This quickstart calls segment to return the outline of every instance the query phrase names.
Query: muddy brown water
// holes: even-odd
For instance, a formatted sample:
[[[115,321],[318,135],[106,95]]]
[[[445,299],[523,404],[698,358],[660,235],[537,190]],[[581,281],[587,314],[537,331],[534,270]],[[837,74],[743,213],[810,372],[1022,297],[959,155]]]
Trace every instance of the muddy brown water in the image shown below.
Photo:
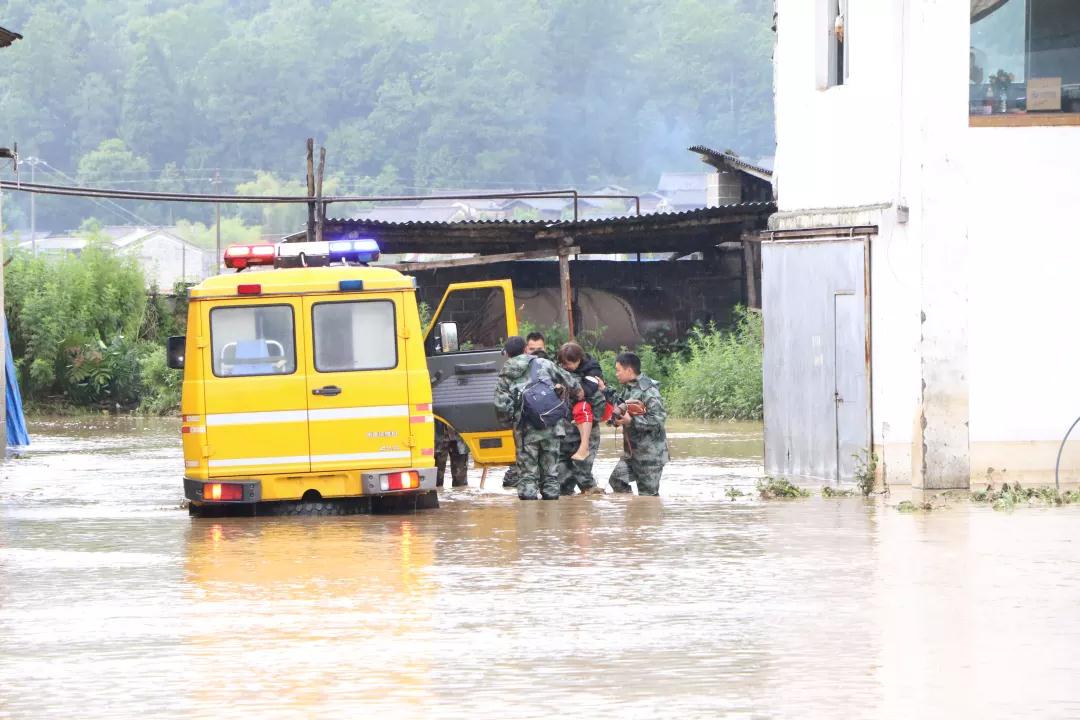
[[[32,422],[34,445],[25,458],[7,462],[0,475],[0,718],[237,717],[749,717],[1080,717],[1080,556],[1077,545],[1080,508],[1018,510],[1007,515],[961,501],[929,514],[903,515],[885,502],[853,498],[771,502],[726,498],[728,485],[749,492],[761,472],[761,428],[753,425],[671,423],[673,455],[657,499],[607,495],[522,504],[489,477],[488,487],[443,492],[441,509],[408,516],[192,520],[181,510],[179,424],[172,420],[100,419]],[[606,436],[597,474],[607,479],[618,443]]]

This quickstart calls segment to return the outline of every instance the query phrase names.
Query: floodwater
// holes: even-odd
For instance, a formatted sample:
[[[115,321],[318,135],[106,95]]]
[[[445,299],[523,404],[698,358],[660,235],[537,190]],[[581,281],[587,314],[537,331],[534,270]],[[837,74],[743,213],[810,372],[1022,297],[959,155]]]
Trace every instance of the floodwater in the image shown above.
[[[761,427],[725,424],[672,424],[673,456],[658,499],[608,495],[526,503],[503,491],[494,472],[486,488],[444,492],[441,509],[403,517],[190,519],[179,507],[181,460],[176,420],[105,419],[36,421],[29,456],[5,464],[0,481],[0,718],[252,717],[673,718],[1080,717],[1080,556],[1077,545],[1080,508],[1022,509],[1006,515],[962,501],[928,514],[897,513],[895,500],[823,499],[766,502],[726,496],[728,486],[749,492],[761,472]],[[617,440],[606,436],[597,473],[605,477],[614,462]]]

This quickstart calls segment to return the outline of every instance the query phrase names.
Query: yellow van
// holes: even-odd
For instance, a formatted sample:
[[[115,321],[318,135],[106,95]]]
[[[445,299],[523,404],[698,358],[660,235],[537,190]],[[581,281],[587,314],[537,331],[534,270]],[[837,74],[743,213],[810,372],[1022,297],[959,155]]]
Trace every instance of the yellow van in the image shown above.
[[[378,257],[378,247],[368,239],[330,242],[228,247],[224,263],[237,272],[214,276],[189,290],[187,335],[168,339],[168,365],[184,371],[181,403],[185,493],[192,515],[216,514],[224,511],[281,514],[340,514],[371,509],[437,507],[434,438],[435,422],[444,422],[459,432],[478,465],[505,465],[514,462],[513,433],[497,421],[492,405],[503,340],[518,331],[510,281],[451,284],[426,330],[421,327],[414,278],[391,269],[366,265]]]

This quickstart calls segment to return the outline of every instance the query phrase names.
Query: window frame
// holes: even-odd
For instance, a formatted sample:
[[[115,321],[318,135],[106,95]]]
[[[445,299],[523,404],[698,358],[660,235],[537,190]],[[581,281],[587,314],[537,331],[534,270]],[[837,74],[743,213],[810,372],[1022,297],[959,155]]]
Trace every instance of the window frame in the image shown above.
[[[214,377],[224,379],[265,377],[286,377],[297,373],[298,367],[296,321],[296,314],[294,306],[290,303],[269,303],[265,304],[239,305],[219,305],[209,308],[211,371]],[[221,310],[265,309],[283,307],[288,309],[293,337],[292,348],[292,368],[291,372],[258,373],[235,375],[223,375],[218,373],[214,344],[214,312]]]
[[[365,372],[374,372],[398,369],[400,362],[400,346],[397,330],[398,309],[396,300],[390,298],[375,298],[362,300],[351,299],[347,300],[327,300],[311,303],[311,321],[312,361],[311,365],[315,372],[322,374]],[[392,365],[383,367],[355,368],[350,368],[326,370],[321,369],[318,364],[318,349],[316,337],[317,327],[315,318],[316,308],[325,305],[363,304],[369,304],[382,303],[391,305],[391,312],[394,347],[394,360]]]
[[[1019,112],[993,113],[988,115],[974,114],[968,109],[968,126],[977,128],[998,127],[1063,127],[1080,126],[1080,112],[1072,111],[1037,111],[1026,110]],[[1025,10],[1024,41],[1024,81],[1025,85],[1031,81],[1031,69],[1032,0],[1024,0]],[[973,22],[969,26],[969,46],[971,45]],[[990,72],[987,67],[983,72]]]

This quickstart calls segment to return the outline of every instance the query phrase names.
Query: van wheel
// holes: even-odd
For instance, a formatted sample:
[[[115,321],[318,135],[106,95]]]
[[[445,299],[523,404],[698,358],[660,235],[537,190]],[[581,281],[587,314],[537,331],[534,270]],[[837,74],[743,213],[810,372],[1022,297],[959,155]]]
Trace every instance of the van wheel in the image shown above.
[[[439,503],[437,491],[432,490],[426,492],[403,495],[391,495],[375,497],[372,500],[372,512],[390,514],[409,513],[421,510],[438,509]]]
[[[273,503],[267,508],[267,514],[275,516],[340,516],[357,514],[366,510],[359,502],[343,500],[337,501],[323,500],[314,502],[300,501],[285,501]]]

